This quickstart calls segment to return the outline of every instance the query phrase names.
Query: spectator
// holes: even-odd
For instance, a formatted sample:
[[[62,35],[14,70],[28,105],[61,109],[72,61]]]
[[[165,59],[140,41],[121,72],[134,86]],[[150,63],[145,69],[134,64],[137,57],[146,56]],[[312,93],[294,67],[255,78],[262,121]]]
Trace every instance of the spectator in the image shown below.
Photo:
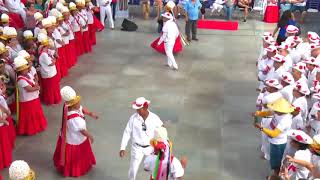
[[[226,0],[226,2],[223,7],[225,12],[226,12],[227,18],[227,20],[231,20],[232,18],[233,9],[235,8],[236,4],[236,0]]]
[[[141,2],[141,7],[143,16],[145,20],[148,20],[149,19],[150,11],[150,1],[148,0],[143,0],[139,1]]]
[[[293,4],[291,10],[293,12],[299,11],[301,13],[300,22],[302,24],[304,23],[304,19],[306,15],[307,12],[306,3],[307,0],[292,0],[291,3]]]
[[[42,12],[43,10],[44,12],[44,7],[42,1],[43,0],[36,0],[35,9]]]
[[[249,11],[250,6],[251,2],[251,0],[239,0],[238,3],[239,6],[243,8],[244,8],[244,18],[243,22],[246,22]]]
[[[281,16],[285,11],[290,10],[291,10],[292,5],[290,0],[281,0],[280,2],[280,6]]]
[[[296,24],[293,13],[290,11],[285,11],[281,17],[273,33],[273,38],[278,31],[279,31],[278,36],[276,40],[277,42],[277,44],[282,44],[280,43],[286,40],[286,29],[288,25],[294,25]]]
[[[198,41],[198,38],[196,37],[197,31],[197,23],[199,15],[200,8],[202,7],[202,6],[199,0],[188,0],[185,5],[185,9],[186,21],[185,32],[187,36],[187,41],[191,42],[190,34],[190,30],[192,30],[192,40]]]
[[[35,4],[33,3],[27,2],[26,6],[27,10],[26,21],[26,28],[29,29],[34,29],[36,25],[36,22],[34,18],[34,15],[37,11],[36,7],[35,9]]]
[[[117,0],[112,0],[111,4],[112,12],[112,16],[114,22],[115,20],[116,8],[117,4]]]

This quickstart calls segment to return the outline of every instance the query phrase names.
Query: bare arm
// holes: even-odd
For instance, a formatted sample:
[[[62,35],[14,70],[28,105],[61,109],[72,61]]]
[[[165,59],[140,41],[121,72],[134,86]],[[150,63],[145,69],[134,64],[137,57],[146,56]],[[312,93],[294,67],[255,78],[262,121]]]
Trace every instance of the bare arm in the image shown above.
[[[278,32],[279,28],[279,26],[277,25],[273,32],[272,36],[274,37],[277,32]]]
[[[89,116],[90,116],[95,119],[98,119],[98,116],[92,112],[87,109],[83,107],[82,110],[83,113]]]
[[[94,140],[90,133],[86,130],[82,130],[80,131],[82,135],[87,136],[85,137],[89,138],[90,142],[93,143],[94,141]]]

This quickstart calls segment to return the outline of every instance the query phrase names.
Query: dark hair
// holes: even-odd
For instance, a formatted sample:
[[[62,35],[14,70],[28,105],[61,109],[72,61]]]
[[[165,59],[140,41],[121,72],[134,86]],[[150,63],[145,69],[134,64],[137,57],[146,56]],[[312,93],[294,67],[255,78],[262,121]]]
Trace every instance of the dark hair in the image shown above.
[[[0,65],[4,64],[6,63],[2,60],[0,60]]]
[[[291,20],[293,19],[292,14],[293,13],[289,10],[285,11],[284,11],[278,23],[279,28],[280,27],[284,27],[288,25],[290,19]]]
[[[28,8],[32,7],[30,6],[33,5],[35,4],[31,2],[27,2],[26,5],[27,9]]]
[[[297,141],[293,140],[299,147],[298,146],[298,150],[304,150],[308,149],[309,145],[308,144],[304,144]]]

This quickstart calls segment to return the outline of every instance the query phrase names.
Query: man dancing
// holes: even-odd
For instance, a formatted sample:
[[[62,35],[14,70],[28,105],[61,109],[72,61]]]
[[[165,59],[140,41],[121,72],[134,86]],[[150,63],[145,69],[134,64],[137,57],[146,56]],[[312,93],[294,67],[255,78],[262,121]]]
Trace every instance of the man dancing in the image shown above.
[[[173,51],[176,40],[179,36],[179,30],[176,23],[173,21],[174,19],[172,14],[168,12],[164,12],[166,13],[162,14],[164,25],[162,31],[163,33],[158,42],[158,46],[160,46],[162,42],[164,42],[165,52],[167,56],[167,65],[171,68],[175,70],[178,70],[178,66],[175,60],[173,53]]]
[[[135,180],[140,164],[143,159],[144,155],[149,155],[153,152],[153,148],[150,144],[150,141],[154,136],[155,129],[162,126],[164,124],[157,115],[149,111],[148,108],[150,102],[143,97],[135,99],[137,100],[132,104],[132,108],[136,110],[136,113],[131,116],[124,131],[120,149],[120,157],[123,158],[127,152],[125,150],[129,140],[131,139],[132,144],[131,147],[131,159],[129,173],[129,180]]]

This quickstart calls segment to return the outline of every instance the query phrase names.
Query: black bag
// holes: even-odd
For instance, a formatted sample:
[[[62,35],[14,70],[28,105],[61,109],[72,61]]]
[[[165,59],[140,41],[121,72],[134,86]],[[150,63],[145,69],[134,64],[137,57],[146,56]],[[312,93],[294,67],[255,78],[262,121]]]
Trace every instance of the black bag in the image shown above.
[[[136,31],[138,28],[138,26],[133,22],[127,19],[124,19],[121,26],[122,26],[122,29],[120,30],[125,31]]]

